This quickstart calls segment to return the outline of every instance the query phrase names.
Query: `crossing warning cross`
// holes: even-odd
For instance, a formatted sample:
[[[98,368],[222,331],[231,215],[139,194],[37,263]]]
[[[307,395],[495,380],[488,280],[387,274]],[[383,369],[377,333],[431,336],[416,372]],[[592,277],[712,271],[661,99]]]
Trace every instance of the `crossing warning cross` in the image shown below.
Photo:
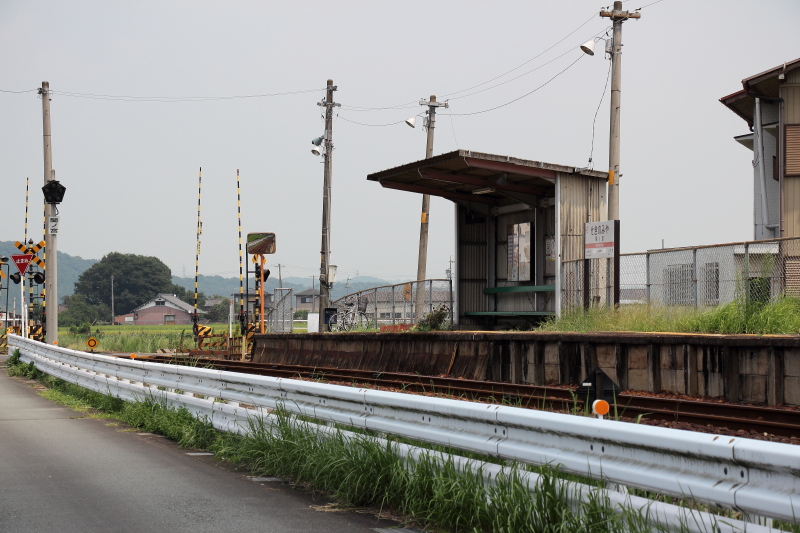
[[[20,275],[24,276],[27,269],[34,254],[16,254],[11,256],[12,260],[20,274]]]

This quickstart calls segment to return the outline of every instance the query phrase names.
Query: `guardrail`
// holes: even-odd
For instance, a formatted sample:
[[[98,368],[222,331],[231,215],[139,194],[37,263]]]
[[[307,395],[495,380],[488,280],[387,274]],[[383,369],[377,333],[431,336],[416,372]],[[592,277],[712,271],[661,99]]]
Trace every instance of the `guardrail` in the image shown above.
[[[739,510],[751,516],[763,516],[797,523],[800,518],[800,450],[797,446],[649,426],[517,408],[263,376],[259,376],[186,366],[169,365],[90,354],[58,347],[10,335],[9,345],[20,349],[23,362],[33,361],[40,370],[87,388],[133,401],[152,394],[163,399],[168,405],[185,408],[197,415],[206,416],[217,430],[246,433],[250,420],[281,406],[293,414],[389,434],[534,465],[559,465],[562,471],[621,485],[693,500],[713,506]],[[696,531],[740,531],[743,523],[610,491],[611,497],[639,504],[661,520],[682,520],[677,523]],[[760,531],[758,526],[747,524],[747,531]]]

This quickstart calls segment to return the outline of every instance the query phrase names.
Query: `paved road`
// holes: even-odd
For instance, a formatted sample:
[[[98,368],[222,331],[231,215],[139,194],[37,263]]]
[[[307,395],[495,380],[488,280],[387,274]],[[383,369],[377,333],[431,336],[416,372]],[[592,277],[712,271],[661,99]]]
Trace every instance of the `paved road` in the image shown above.
[[[327,503],[278,482],[254,482],[242,473],[230,472],[225,464],[207,456],[189,456],[169,440],[108,425],[109,420],[81,418],[81,414],[41,398],[30,384],[7,376],[4,368],[0,368],[0,532],[182,532],[307,532],[371,532],[373,528],[393,525],[385,521],[378,523],[374,517],[353,512],[324,512],[313,508]]]

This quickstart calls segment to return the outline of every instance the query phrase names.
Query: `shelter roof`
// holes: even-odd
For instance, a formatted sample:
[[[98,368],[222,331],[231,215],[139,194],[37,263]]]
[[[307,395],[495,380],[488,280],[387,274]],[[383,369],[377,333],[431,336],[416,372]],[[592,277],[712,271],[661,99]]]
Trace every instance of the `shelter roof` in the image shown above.
[[[779,88],[782,80],[778,77],[800,67],[800,58],[798,58],[742,80],[743,89],[729,95],[720,98],[720,102],[746,121],[751,128],[753,127],[754,101],[755,97],[779,98]]]
[[[608,176],[606,172],[578,169],[574,167],[464,150],[458,150],[367,175],[367,180],[379,182],[383,187],[442,197],[455,201],[486,204],[492,206],[508,205],[518,203],[534,203],[537,197],[550,196],[557,173],[577,174],[605,180]]]

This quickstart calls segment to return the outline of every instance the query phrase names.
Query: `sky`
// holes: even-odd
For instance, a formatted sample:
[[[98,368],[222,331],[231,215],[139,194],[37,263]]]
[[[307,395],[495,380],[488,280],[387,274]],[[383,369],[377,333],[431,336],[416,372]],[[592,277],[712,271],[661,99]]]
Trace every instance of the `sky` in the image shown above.
[[[416,277],[421,195],[382,188],[365,178],[368,174],[424,158],[426,135],[420,126],[411,130],[402,121],[425,110],[418,102],[432,94],[450,105],[436,116],[434,154],[459,148],[571,166],[588,166],[607,171],[609,115],[608,60],[581,54],[578,45],[605,32],[610,23],[597,15],[606,4],[585,0],[543,1],[338,2],[3,0],[0,13],[0,240],[19,240],[23,236],[26,176],[31,184],[30,236],[41,237],[40,191],[43,180],[41,81],[50,82],[53,167],[67,191],[60,211],[59,251],[95,259],[113,251],[158,256],[179,276],[194,276],[198,173],[202,166],[200,274],[238,276],[236,172],[240,171],[243,232],[271,231],[277,233],[277,253],[269,258],[270,265],[283,264],[283,276],[311,277],[319,272],[323,165],[311,152],[311,139],[324,133],[319,102],[328,78],[337,86],[333,138],[331,263],[338,265],[338,279],[367,275],[394,281]],[[746,123],[717,101],[741,88],[741,80],[800,56],[800,2],[792,0],[625,1],[624,9],[641,9],[642,18],[623,25],[620,210],[623,253],[666,247],[739,241],[753,238],[752,153],[732,139],[747,132]],[[434,197],[431,204],[428,277],[444,277],[454,250],[453,203]]]

